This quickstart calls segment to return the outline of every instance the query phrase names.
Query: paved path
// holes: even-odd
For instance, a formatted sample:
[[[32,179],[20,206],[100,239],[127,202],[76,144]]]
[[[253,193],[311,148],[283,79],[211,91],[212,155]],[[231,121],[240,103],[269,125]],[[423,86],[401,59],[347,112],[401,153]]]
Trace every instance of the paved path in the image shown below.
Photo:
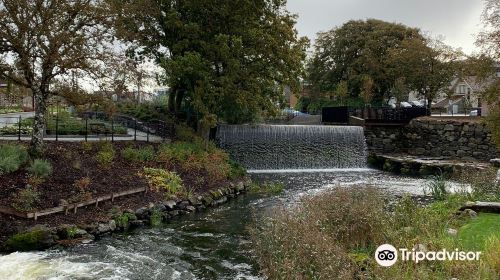
[[[35,116],[33,112],[26,112],[22,113],[0,114],[0,128],[11,125],[17,125],[20,115],[22,119],[31,117]],[[164,141],[162,137],[150,134],[148,138],[147,133],[140,131],[136,131],[136,141],[147,141],[149,137],[149,142],[153,142],[158,143]],[[115,136],[113,141],[134,141],[134,136],[135,132],[134,129],[127,128],[128,134],[127,136]],[[58,137],[58,141],[75,142],[85,141],[85,136],[66,136],[62,135]],[[95,135],[88,135],[88,141],[97,141],[112,140],[111,135],[105,136],[96,137]],[[12,136],[0,136],[0,140],[15,141],[19,140],[17,135]],[[49,135],[44,138],[45,140],[50,141],[55,141],[56,139],[54,135]],[[31,137],[21,137],[21,141],[27,141],[31,140]],[[166,142],[169,142],[170,140],[166,138]]]
[[[14,125],[18,123],[20,117],[23,119],[27,118],[32,117],[34,116],[34,112],[21,112],[17,113],[1,114],[0,115],[0,128],[7,126]]]

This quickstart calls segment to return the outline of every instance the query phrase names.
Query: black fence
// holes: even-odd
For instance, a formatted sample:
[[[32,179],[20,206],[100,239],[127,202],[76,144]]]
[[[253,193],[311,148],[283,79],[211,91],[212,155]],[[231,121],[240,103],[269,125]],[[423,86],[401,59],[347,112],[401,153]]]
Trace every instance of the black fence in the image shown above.
[[[105,138],[112,141],[116,139],[133,141],[156,141],[170,139],[175,136],[175,127],[173,122],[169,122],[158,120],[152,120],[148,122],[142,122],[132,117],[124,115],[115,115],[111,116],[101,112],[87,112],[74,116],[66,112],[50,114],[46,117],[46,126],[45,135],[49,138],[53,138],[57,141],[61,138],[75,138],[87,141],[90,138]],[[22,116],[0,116],[0,136],[15,137],[19,140],[23,137],[30,137],[33,129],[34,119],[32,116],[20,115]]]
[[[428,115],[427,108],[423,107],[400,108],[380,107],[369,107],[361,108],[347,107],[327,107],[322,109],[322,123],[333,123],[348,124],[351,116],[366,120],[365,123],[375,123],[398,124],[402,124],[409,123],[412,119]]]

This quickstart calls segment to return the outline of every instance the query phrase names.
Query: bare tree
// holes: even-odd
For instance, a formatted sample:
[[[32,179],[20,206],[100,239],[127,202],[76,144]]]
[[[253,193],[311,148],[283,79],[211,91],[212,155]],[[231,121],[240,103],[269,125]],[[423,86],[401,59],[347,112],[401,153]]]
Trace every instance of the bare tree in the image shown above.
[[[106,23],[109,18],[106,8],[101,0],[0,0],[0,78],[6,79],[16,84],[30,89],[34,97],[35,113],[35,118],[31,143],[31,151],[38,154],[43,146],[43,140],[47,102],[49,96],[57,93],[51,91],[51,85],[58,77],[70,74],[72,70],[76,70],[93,72],[99,67],[98,61],[105,59],[106,49],[103,44],[111,39]]]

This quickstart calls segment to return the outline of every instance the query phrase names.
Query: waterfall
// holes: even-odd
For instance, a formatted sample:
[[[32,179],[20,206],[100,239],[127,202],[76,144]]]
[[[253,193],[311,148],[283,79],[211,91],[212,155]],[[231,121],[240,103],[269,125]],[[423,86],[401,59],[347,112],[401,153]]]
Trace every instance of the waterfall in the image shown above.
[[[298,125],[294,126],[286,125],[223,125],[218,128],[216,139],[219,146],[230,154],[231,158],[240,163],[248,169],[271,170],[294,169],[323,169],[346,168],[360,168],[366,166],[366,146],[363,127],[341,126],[306,126]]]

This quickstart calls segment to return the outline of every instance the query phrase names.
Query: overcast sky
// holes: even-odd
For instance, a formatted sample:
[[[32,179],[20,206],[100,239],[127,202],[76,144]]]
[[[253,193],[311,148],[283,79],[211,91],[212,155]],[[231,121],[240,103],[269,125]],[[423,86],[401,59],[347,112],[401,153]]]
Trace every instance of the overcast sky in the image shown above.
[[[444,36],[445,42],[453,47],[458,48],[469,54],[478,49],[474,46],[475,38],[481,27],[480,18],[483,6],[482,0],[288,0],[288,9],[299,16],[297,28],[301,36],[306,36],[313,41],[318,31],[326,31],[336,26],[340,26],[348,20],[374,18],[392,22],[402,23],[409,26],[418,28],[435,36]]]

